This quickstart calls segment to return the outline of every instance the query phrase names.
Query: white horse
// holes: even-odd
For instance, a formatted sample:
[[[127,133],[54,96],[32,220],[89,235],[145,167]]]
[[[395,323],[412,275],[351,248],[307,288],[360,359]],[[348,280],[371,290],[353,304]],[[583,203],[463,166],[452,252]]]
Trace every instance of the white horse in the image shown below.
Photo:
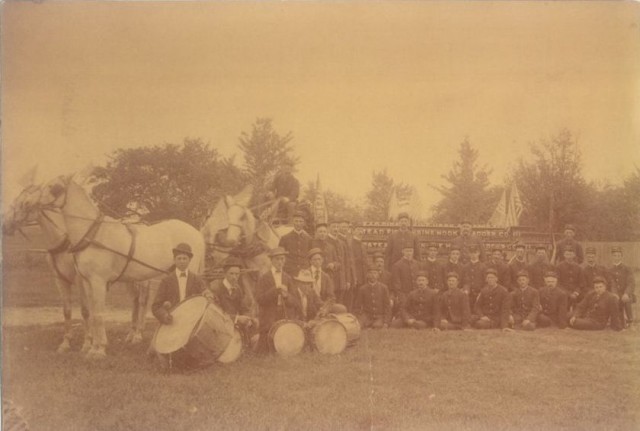
[[[104,320],[107,287],[115,281],[134,282],[148,280],[168,271],[173,265],[172,249],[179,243],[188,243],[192,248],[194,257],[189,268],[198,274],[202,268],[205,248],[204,240],[199,231],[188,224],[178,220],[167,220],[152,225],[134,224],[125,224],[117,220],[104,216],[81,187],[69,177],[61,176],[44,185],[39,203],[41,209],[57,208],[61,211],[78,273],[83,277],[90,312],[89,325],[93,337],[91,350],[87,353],[89,358],[100,358],[106,355],[107,339]]]
[[[70,351],[70,341],[72,337],[72,304],[71,297],[73,285],[80,287],[81,313],[84,319],[85,335],[82,351],[88,351],[91,345],[91,338],[88,329],[88,322],[89,314],[86,304],[85,292],[82,286],[82,278],[77,274],[72,254],[68,252],[69,240],[63,225],[62,215],[59,210],[50,210],[32,211],[40,197],[41,187],[32,185],[23,190],[10,207],[9,211],[3,217],[3,233],[11,235],[22,227],[36,222],[43,232],[48,249],[47,261],[54,274],[54,282],[62,298],[64,319],[64,334],[62,342],[56,350],[60,353]]]

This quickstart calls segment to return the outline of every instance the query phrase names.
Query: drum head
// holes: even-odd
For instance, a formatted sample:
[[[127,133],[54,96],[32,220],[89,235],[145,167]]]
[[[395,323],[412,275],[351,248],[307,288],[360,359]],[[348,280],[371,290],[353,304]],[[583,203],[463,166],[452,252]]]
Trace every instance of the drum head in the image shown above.
[[[195,296],[184,301],[179,304],[170,312],[174,321],[169,325],[161,325],[158,329],[154,337],[153,346],[156,352],[163,354],[172,353],[184,347],[189,341],[192,333],[200,321],[208,304],[208,300],[201,296]]]
[[[274,347],[277,353],[283,356],[292,356],[301,352],[304,347],[305,341],[305,333],[303,328],[297,323],[289,321],[277,322],[272,329],[271,334]]]
[[[229,344],[226,349],[222,354],[217,360],[222,363],[230,363],[236,361],[241,355],[243,348],[242,336],[239,330],[235,328],[233,336]]]
[[[325,354],[338,354],[344,351],[347,345],[347,332],[344,326],[336,320],[326,320],[321,322],[316,326],[312,330],[314,344],[318,352]]]

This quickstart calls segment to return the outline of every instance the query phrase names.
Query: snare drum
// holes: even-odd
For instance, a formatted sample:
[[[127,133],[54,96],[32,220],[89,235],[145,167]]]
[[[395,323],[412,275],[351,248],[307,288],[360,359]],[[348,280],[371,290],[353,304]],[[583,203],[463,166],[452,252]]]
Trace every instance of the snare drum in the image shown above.
[[[282,356],[293,356],[300,353],[303,349],[305,344],[305,332],[302,323],[294,320],[279,320],[273,324],[269,332],[269,339],[275,351]]]
[[[319,352],[323,354],[338,354],[344,351],[347,346],[347,331],[343,324],[337,320],[332,318],[315,320],[310,322],[309,335],[310,344]]]
[[[243,338],[241,333],[239,329],[235,328],[233,336],[229,344],[225,350],[222,354],[217,360],[222,363],[230,363],[236,361],[241,355],[243,351]]]
[[[336,314],[330,314],[329,317],[333,318],[339,322],[345,327],[347,335],[347,345],[350,346],[355,345],[358,341],[360,337],[361,331],[361,327],[359,322],[356,316],[350,313],[338,313]]]
[[[234,325],[232,320],[217,306],[201,296],[196,296],[187,299],[176,306],[170,312],[173,319],[172,323],[168,325],[161,325],[156,332],[152,344],[155,351],[161,354],[171,354],[179,352],[186,354],[197,366],[204,366],[212,363],[223,354],[231,341],[234,333]]]

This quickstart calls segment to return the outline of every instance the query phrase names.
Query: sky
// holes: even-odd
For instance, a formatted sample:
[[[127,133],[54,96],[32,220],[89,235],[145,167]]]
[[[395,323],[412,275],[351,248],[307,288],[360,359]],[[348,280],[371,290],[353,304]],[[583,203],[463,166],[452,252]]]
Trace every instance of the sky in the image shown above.
[[[587,179],[619,183],[640,164],[640,4],[629,2],[386,2],[301,1],[297,2],[17,2],[2,3],[2,188],[5,201],[15,195],[23,175],[37,163],[40,179],[83,169],[88,163],[99,164],[116,148],[179,143],[186,137],[203,139],[228,157],[238,152],[238,138],[259,117],[271,117],[278,133],[292,132],[296,152],[301,159],[297,175],[303,184],[319,175],[324,186],[356,200],[370,189],[372,171],[384,169],[396,180],[415,185],[426,209],[440,196],[434,190],[457,157],[458,146],[466,136],[480,154],[480,163],[492,167],[491,183],[501,184],[519,158],[530,158],[530,144],[553,135],[565,127],[578,137]]]

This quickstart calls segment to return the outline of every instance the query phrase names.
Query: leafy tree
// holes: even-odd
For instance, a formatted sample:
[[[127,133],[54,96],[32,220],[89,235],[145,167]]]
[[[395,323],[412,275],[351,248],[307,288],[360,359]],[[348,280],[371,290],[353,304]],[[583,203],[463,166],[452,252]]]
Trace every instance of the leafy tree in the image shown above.
[[[372,184],[371,189],[366,196],[366,201],[365,216],[368,221],[384,221],[388,219],[390,201],[395,188],[399,200],[407,198],[412,191],[411,186],[403,183],[396,184],[393,179],[388,174],[386,169],[379,171],[374,171],[372,175]]]
[[[134,213],[140,215],[142,220],[150,222],[171,218],[180,219],[198,227],[209,209],[221,195],[236,192],[243,183],[240,169],[234,165],[234,160],[220,157],[217,151],[198,139],[185,139],[182,145],[171,144],[114,150],[106,166],[95,168],[91,182],[95,183],[92,193],[104,212],[117,217],[122,217]]]
[[[458,149],[459,159],[455,161],[449,173],[441,176],[449,185],[435,188],[442,194],[442,199],[433,207],[434,213],[431,220],[436,223],[460,223],[463,218],[473,223],[487,223],[498,201],[501,191],[498,187],[490,188],[489,176],[492,172],[485,166],[477,167],[478,150],[474,149],[466,137]]]
[[[298,163],[299,159],[294,153],[294,149],[291,143],[293,137],[291,131],[282,137],[274,130],[271,119],[265,118],[258,118],[252,126],[251,133],[241,132],[239,147],[242,152],[244,160],[243,172],[247,181],[254,186],[254,204],[263,199],[269,186],[275,175],[286,162]]]
[[[590,190],[583,177],[581,155],[576,140],[566,128],[547,140],[543,140],[538,144],[531,147],[533,158],[526,161],[521,159],[514,173],[515,178],[520,189],[524,208],[522,217],[523,223],[536,226],[543,229],[556,232],[561,230],[566,223],[571,223],[581,225],[586,222],[589,196]]]

